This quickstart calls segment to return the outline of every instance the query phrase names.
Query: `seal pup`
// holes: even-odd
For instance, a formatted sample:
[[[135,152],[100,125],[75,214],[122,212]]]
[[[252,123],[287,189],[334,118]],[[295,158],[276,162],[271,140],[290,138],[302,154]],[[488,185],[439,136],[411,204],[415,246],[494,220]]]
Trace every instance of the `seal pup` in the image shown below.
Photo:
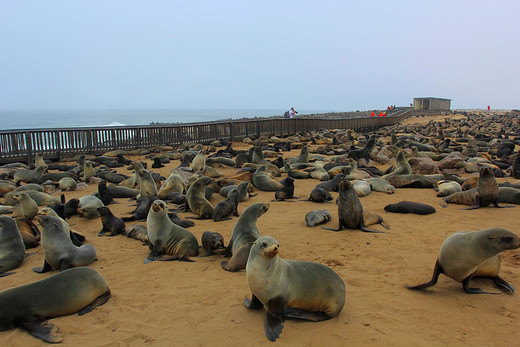
[[[435,208],[429,205],[417,202],[409,201],[402,201],[400,202],[386,205],[384,208],[385,211],[393,213],[410,213],[422,215],[426,215],[431,214],[436,212]]]
[[[434,190],[437,191],[437,197],[445,197],[457,192],[461,192],[462,191],[462,187],[458,182],[449,180],[444,180],[434,183]]]
[[[97,209],[98,212],[101,217],[102,225],[102,230],[98,234],[98,236],[113,236],[118,235],[125,232],[125,224],[122,219],[115,217],[108,207],[104,206]],[[106,233],[111,233],[107,235]]]
[[[479,288],[469,288],[469,282],[474,277],[486,277],[492,280],[496,286],[507,291],[514,292],[514,287],[512,286],[499,276],[500,266],[500,259],[499,254],[506,250],[511,250],[520,248],[520,239],[516,234],[501,228],[490,228],[478,231],[463,231],[457,232],[449,236],[442,244],[434,269],[432,279],[428,282],[413,286],[407,286],[408,289],[415,289],[415,290],[427,288],[436,284],[440,274],[444,274],[458,282],[462,282],[463,290],[469,294],[499,294],[495,293],[486,292]]]
[[[307,213],[305,217],[306,226],[313,227],[317,225],[325,223],[331,220],[331,215],[329,211],[325,209],[320,209],[318,210],[314,210]]]
[[[156,260],[179,260],[190,261],[189,256],[197,256],[199,252],[199,246],[196,237],[189,231],[177,225],[170,220],[167,213],[167,206],[165,202],[161,200],[155,200],[152,204],[147,219],[147,223],[148,237],[152,245],[151,251],[144,262],[145,264]],[[170,257],[160,258],[162,254],[170,255]]]
[[[283,186],[275,191],[275,199],[279,201],[283,201],[287,199],[293,199],[294,197],[294,178],[290,177],[286,177],[286,178],[280,181],[280,182]]]
[[[79,247],[75,246],[71,240],[69,234],[65,229],[61,220],[57,217],[46,215],[38,215],[38,221],[42,227],[41,236],[41,243],[44,253],[44,263],[43,267],[34,267],[33,271],[39,273],[44,273],[56,269],[62,271],[74,267],[88,265],[96,260],[96,250],[91,244],[85,244]]]
[[[206,188],[214,179],[204,176],[202,176],[190,185],[186,194],[186,199],[185,210],[189,209],[190,210],[197,215],[202,219],[211,219],[213,215],[214,211],[214,207],[205,196]]]
[[[147,228],[144,226],[140,224],[134,224],[127,230],[125,230],[124,235],[130,238],[132,238],[136,239],[140,241],[145,245],[151,245],[150,240],[149,242]]]
[[[112,193],[108,190],[107,186],[107,182],[104,180],[98,183],[98,192],[97,196],[105,206],[109,204],[114,201]]]
[[[106,281],[96,270],[86,267],[80,267],[67,270],[51,276],[39,281],[16,287],[0,292],[0,331],[4,331],[15,327],[19,327],[25,330],[30,334],[46,342],[53,343],[59,343],[62,339],[57,333],[57,328],[45,319],[72,314],[78,312],[78,315],[83,315],[91,311],[109,300],[111,293]]]
[[[16,222],[13,218],[6,216],[0,216],[0,278],[14,273],[7,273],[7,271],[17,268],[23,261],[26,249],[20,232]]]
[[[152,204],[157,198],[155,197],[150,198],[146,197],[142,196],[144,197],[139,197],[136,202],[137,202],[137,207],[131,212],[131,216],[129,217],[122,217],[123,222],[130,221],[139,220],[143,220],[147,218],[150,208]]]
[[[307,199],[301,200],[300,198],[300,201],[311,201],[320,203],[325,202],[329,202],[333,200],[333,196],[326,190],[322,188],[318,187],[315,187],[311,192],[309,198]]]
[[[229,262],[225,261],[221,261],[221,265],[224,270],[234,272],[241,269],[245,269],[250,250],[252,245],[260,235],[256,222],[258,218],[268,211],[270,205],[263,203],[255,203],[246,208],[242,213],[235,225],[232,234],[231,239],[226,249],[226,255],[231,255]]]
[[[268,339],[274,342],[282,332],[285,317],[301,319],[312,321],[323,321],[337,316],[343,309],[346,299],[345,283],[339,275],[332,269],[322,264],[308,261],[284,260],[278,256],[279,244],[273,237],[265,236],[259,238],[254,242],[249,255],[246,268],[247,279],[248,285],[252,293],[251,299],[244,299],[244,305],[249,309],[260,309],[264,306],[268,309],[265,321],[265,332]]]
[[[338,192],[341,181],[345,178],[345,174],[341,173],[337,173],[332,180],[327,181],[317,184],[316,187],[324,189],[327,191],[331,191]]]
[[[230,193],[226,199],[218,203],[215,207],[213,215],[213,221],[221,221],[231,219],[226,217],[232,214],[235,216],[239,216],[238,209],[239,198],[240,199],[238,190],[235,189]]]
[[[202,243],[202,248],[206,250],[206,255],[202,256],[203,257],[213,255],[216,250],[221,249],[225,249],[223,236],[220,233],[216,232],[205,231],[202,235],[201,239]]]
[[[339,231],[344,227],[348,229],[359,229],[365,232],[382,233],[382,231],[375,230],[367,228],[364,220],[363,207],[359,198],[351,183],[347,179],[343,179],[339,188],[338,207],[339,225],[338,229],[336,229],[321,227],[326,230]]]

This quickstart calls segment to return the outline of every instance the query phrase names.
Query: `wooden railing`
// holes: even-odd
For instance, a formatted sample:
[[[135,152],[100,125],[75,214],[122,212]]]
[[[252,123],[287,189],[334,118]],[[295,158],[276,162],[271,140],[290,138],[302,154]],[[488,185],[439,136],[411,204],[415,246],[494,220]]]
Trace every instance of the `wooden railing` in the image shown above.
[[[126,149],[147,148],[160,145],[178,145],[184,143],[207,143],[219,139],[235,140],[250,136],[285,136],[297,133],[321,129],[350,129],[363,132],[399,122],[408,116],[410,112],[396,112],[385,117],[351,118],[295,118],[291,119],[279,118],[244,119],[240,120],[168,125],[105,127],[92,127],[49,129],[37,129],[0,131],[0,163],[19,161],[33,162],[35,153],[40,153],[47,159],[60,159],[78,154],[98,154],[117,149]]]

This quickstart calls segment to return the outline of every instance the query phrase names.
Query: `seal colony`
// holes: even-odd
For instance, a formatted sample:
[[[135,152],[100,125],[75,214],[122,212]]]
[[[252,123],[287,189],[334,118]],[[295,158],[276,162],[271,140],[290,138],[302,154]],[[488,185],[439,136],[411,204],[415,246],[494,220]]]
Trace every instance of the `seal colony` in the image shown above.
[[[499,209],[483,206],[473,211],[459,211],[459,206],[450,205],[432,215],[398,215],[385,212],[383,206],[405,200],[415,201],[435,206],[442,200],[432,188],[396,188],[393,193],[383,185],[382,192],[372,190],[371,194],[359,198],[364,209],[381,215],[393,227],[385,235],[350,232],[329,233],[317,228],[306,227],[304,215],[326,206],[335,222],[339,216],[334,204],[319,205],[314,201],[272,202],[270,210],[255,221],[260,235],[268,235],[281,242],[280,259],[310,260],[332,269],[344,282],[349,295],[343,310],[329,322],[295,324],[287,321],[285,331],[278,337],[281,342],[298,343],[304,338],[311,344],[322,344],[313,335],[347,338],[361,343],[362,336],[372,336],[375,342],[395,342],[407,337],[395,335],[394,330],[403,331],[420,340],[419,335],[394,320],[395,312],[377,304],[390,293],[393,301],[400,303],[400,312],[407,312],[410,317],[404,317],[405,324],[420,320],[422,313],[415,308],[424,305],[431,314],[444,317],[444,310],[463,305],[460,301],[451,301],[453,295],[442,288],[453,286],[449,278],[444,284],[442,276],[434,292],[448,303],[430,307],[421,294],[403,289],[404,285],[422,277],[435,258],[438,247],[447,236],[461,230],[479,230],[499,227],[517,232],[508,215],[516,209]],[[58,323],[65,341],[72,344],[105,344],[119,334],[111,328],[138,321],[136,335],[130,337],[144,343],[146,339],[160,343],[165,341],[145,317],[153,317],[162,322],[171,321],[172,331],[168,336],[191,342],[209,338],[205,329],[190,329],[194,318],[199,320],[202,328],[212,326],[195,311],[203,313],[225,332],[232,332],[237,323],[246,328],[239,334],[226,333],[237,343],[246,344],[263,335],[258,317],[266,317],[246,310],[238,303],[250,292],[245,288],[247,273],[227,273],[220,269],[220,262],[225,259],[219,250],[222,242],[215,242],[203,251],[203,256],[215,249],[208,257],[190,256],[191,263],[180,262],[141,264],[150,251],[140,243],[121,235],[102,239],[95,235],[103,228],[102,218],[82,219],[75,213],[64,219],[76,230],[86,236],[85,243],[95,245],[98,261],[88,265],[103,274],[117,298],[87,317],[87,324],[82,323],[82,337],[75,333],[77,323],[64,316]],[[358,179],[369,171],[377,178],[383,174],[394,158],[389,146],[401,146],[407,161],[412,154],[426,155],[426,147],[415,153],[404,142],[422,142],[432,147],[440,126],[446,136],[455,139],[448,148],[454,152],[464,151],[467,142],[455,141],[459,137],[475,140],[472,129],[465,135],[465,128],[471,129],[472,119],[464,116],[460,122],[417,126],[406,124],[368,134],[344,133],[341,129],[291,136],[292,151],[279,153],[279,158],[297,157],[306,138],[315,138],[316,144],[308,141],[308,159],[292,168],[299,171],[310,170],[316,160],[321,160],[320,167],[334,163],[348,168],[341,172],[349,180]],[[33,282],[45,276],[32,273],[31,268],[43,264],[42,247],[32,249],[36,254],[25,258],[14,275],[1,278],[2,289]],[[226,181],[237,186],[242,183],[230,178],[245,170],[206,160],[206,165],[215,165],[223,174],[204,193],[204,198],[216,207],[225,198],[208,191],[218,192]],[[226,241],[231,240],[233,227],[238,221],[237,217],[216,223],[211,219],[199,220],[189,229],[200,245],[204,231],[219,232]],[[288,176],[280,165],[280,177],[267,161],[276,158],[268,153],[275,143],[270,138],[253,139],[255,147],[263,146],[265,153],[261,159],[256,149],[253,161],[261,161],[272,180],[279,182]],[[143,161],[158,186],[182,160],[172,158],[163,168],[151,169],[152,159],[125,152],[119,154],[133,161]],[[512,287],[519,282],[515,250],[502,253],[500,276]],[[457,173],[462,180],[472,175],[463,171],[470,165],[443,169],[442,173],[420,173],[427,179],[408,178],[402,182],[419,182],[422,186]],[[499,322],[500,317],[492,315],[503,305],[514,314],[516,302],[506,295],[488,301],[486,311],[493,321]],[[237,207],[240,216],[250,206],[271,201],[275,191],[264,192],[256,188],[251,191],[257,195],[239,203]],[[376,138],[370,160],[349,158],[341,153],[348,151],[352,142],[356,148],[366,148],[367,137]],[[93,193],[98,185],[99,176],[91,176],[89,184],[79,182],[79,190],[63,192],[67,201]],[[314,177],[294,180],[294,196],[305,199],[320,181]],[[115,217],[128,216],[134,201],[115,196],[109,206]],[[195,213],[186,213],[166,195],[167,206],[164,210],[169,218],[173,209],[183,218]],[[434,165],[450,167],[443,150],[432,153]],[[191,145],[182,148],[161,150],[160,156],[173,156],[196,148]],[[186,192],[193,180],[191,171],[179,169]],[[290,318],[291,310],[280,318],[273,306],[275,320],[272,331],[279,331],[281,319]],[[458,158],[472,163],[482,153],[493,153],[493,142],[487,141],[487,148],[478,156]],[[7,340],[24,332],[12,331],[0,333],[0,341]],[[505,182],[516,184],[516,179],[507,177],[509,171],[505,168],[506,177],[501,178],[495,173],[499,185]],[[474,280],[484,292],[493,282]],[[211,288],[212,301],[204,301],[203,288]],[[233,150],[246,150],[254,146],[232,143]],[[153,201],[137,223],[143,227]],[[330,146],[326,154],[316,154],[319,146]],[[384,154],[391,160],[385,164],[375,164]],[[458,316],[451,321],[457,330],[463,316]],[[104,166],[89,158],[97,173]],[[132,174],[124,165],[116,170],[120,174]],[[385,321],[392,320],[399,329],[389,329]],[[132,311],[133,317],[125,317],[123,305]],[[463,327],[470,333],[475,330],[471,322]],[[337,191],[331,190],[332,202],[340,195]],[[224,343],[220,336],[212,336],[216,343]],[[462,130],[460,134],[450,132],[449,127]],[[392,145],[391,133],[397,134],[396,142]],[[459,218],[464,218],[464,227],[458,226]],[[210,156],[217,153],[207,150],[203,155]],[[491,154],[489,162],[499,160]],[[167,258],[172,255],[165,253],[158,258]],[[48,162],[49,171],[54,171],[52,163]],[[58,198],[61,191],[50,194]],[[380,276],[382,268],[388,277]],[[162,328],[168,328],[170,323],[163,323]],[[218,152],[226,147],[215,146]],[[96,324],[107,320],[111,324]],[[333,344],[337,340],[324,338]],[[107,191],[114,185],[108,182]],[[377,333],[382,328],[386,335]],[[41,229],[36,218],[33,222]],[[138,184],[131,189],[140,190]],[[415,137],[406,139],[403,134]],[[473,313],[480,312],[477,306]],[[500,338],[507,339],[504,333]]]

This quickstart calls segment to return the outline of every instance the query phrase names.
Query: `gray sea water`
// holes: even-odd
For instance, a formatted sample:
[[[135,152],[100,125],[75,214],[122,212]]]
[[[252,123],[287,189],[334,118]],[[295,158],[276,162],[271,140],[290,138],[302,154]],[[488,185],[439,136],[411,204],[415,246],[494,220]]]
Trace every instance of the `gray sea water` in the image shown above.
[[[280,109],[191,109],[137,110],[111,109],[109,110],[18,110],[13,111],[5,110],[0,110],[0,129],[4,130],[23,129],[51,128],[88,127],[107,126],[148,125],[153,122],[168,123],[190,123],[244,118],[278,116],[282,115],[286,110]],[[301,114],[309,114],[330,112],[330,110],[296,110]]]

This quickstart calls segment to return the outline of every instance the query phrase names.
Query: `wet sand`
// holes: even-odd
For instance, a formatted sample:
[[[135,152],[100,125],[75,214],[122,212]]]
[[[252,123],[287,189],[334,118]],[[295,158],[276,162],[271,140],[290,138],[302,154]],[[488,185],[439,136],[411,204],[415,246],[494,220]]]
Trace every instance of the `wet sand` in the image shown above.
[[[319,323],[288,319],[277,344],[294,346],[388,345],[393,346],[489,345],[512,346],[518,343],[518,321],[520,317],[520,295],[469,295],[464,293],[460,284],[442,274],[436,286],[424,291],[409,291],[404,285],[421,283],[430,279],[440,246],[446,237],[456,231],[501,227],[518,233],[519,207],[503,209],[488,207],[470,211],[461,210],[463,206],[450,204],[444,210],[433,189],[397,189],[393,195],[377,192],[361,198],[364,208],[382,215],[391,228],[383,234],[364,233],[359,230],[326,231],[317,226],[312,228],[305,226],[304,215],[314,209],[328,208],[334,218],[325,226],[337,228],[337,204],[320,204],[306,201],[272,202],[275,193],[255,191],[258,195],[238,205],[239,213],[255,202],[270,202],[270,210],[260,218],[257,224],[261,234],[274,237],[279,243],[281,258],[320,262],[333,268],[346,282],[346,305],[338,317]],[[243,299],[250,295],[245,271],[230,273],[221,269],[222,256],[196,257],[193,263],[173,261],[142,264],[149,251],[139,241],[122,236],[97,237],[102,225],[100,219],[89,220],[74,216],[69,221],[73,228],[84,234],[97,251],[99,260],[89,266],[101,272],[111,288],[112,297],[106,304],[83,316],[71,315],[50,320],[59,327],[64,346],[119,346],[224,345],[241,346],[272,345],[264,335],[265,310],[251,311],[244,308]],[[26,253],[36,253],[26,258],[15,274],[0,279],[0,290],[42,279],[55,273],[37,274],[30,269],[43,264],[43,252],[41,246]],[[434,206],[438,212],[427,216],[396,214],[385,212],[383,206],[403,200],[419,201]],[[195,226],[188,229],[199,239],[205,230],[222,233],[227,244],[237,217],[227,221],[195,220]],[[501,276],[514,286],[520,289],[520,250],[503,253]],[[41,346],[45,344],[19,328],[0,333],[0,346]],[[295,180],[295,195],[305,199],[319,180]],[[117,199],[118,203],[108,205],[116,216],[126,215],[133,209],[127,199]],[[471,285],[490,291],[498,291],[489,280],[474,280]],[[64,193],[68,199],[92,193],[98,186],[92,183],[87,190]],[[167,177],[170,170],[178,166],[179,161],[173,161],[164,168],[153,170]],[[218,169],[230,176],[238,170],[224,167]],[[224,198],[215,193],[211,201],[215,205]],[[283,153],[284,157],[298,156],[299,150]],[[179,213],[180,217],[195,216],[191,213]],[[517,181],[509,176],[498,181]],[[119,172],[131,174],[126,168],[118,168]],[[236,149],[250,147],[238,143]],[[128,156],[132,161],[144,157]],[[429,117],[424,117],[418,121],[427,121]],[[374,229],[384,230],[379,224]],[[134,222],[126,222],[127,228]]]

